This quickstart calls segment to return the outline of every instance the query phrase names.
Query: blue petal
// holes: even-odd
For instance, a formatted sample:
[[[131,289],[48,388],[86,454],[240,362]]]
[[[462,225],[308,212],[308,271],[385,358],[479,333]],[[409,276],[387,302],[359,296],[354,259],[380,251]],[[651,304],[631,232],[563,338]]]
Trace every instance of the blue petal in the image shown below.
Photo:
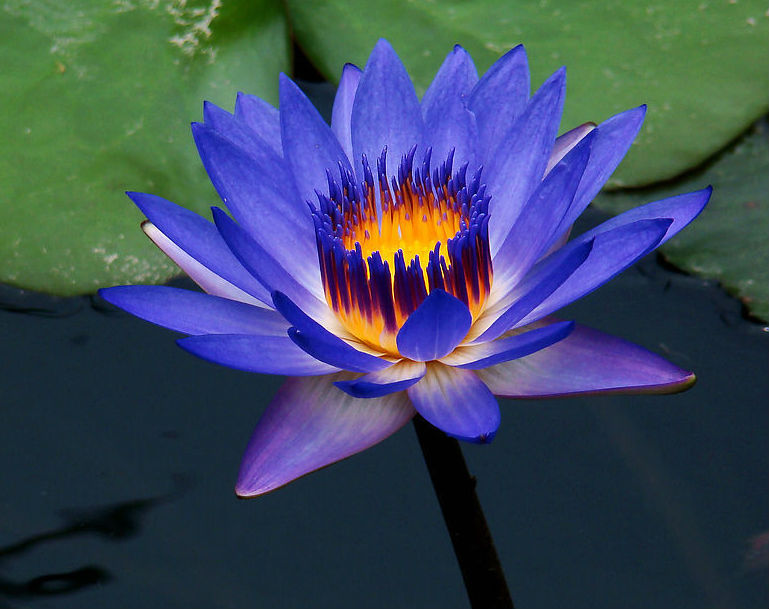
[[[365,154],[372,166],[383,150],[387,146],[387,176],[397,175],[397,168],[402,158],[412,147],[421,143],[423,130],[419,103],[412,83],[403,65],[388,42],[380,39],[371,53],[358,87],[352,111],[352,141],[356,171],[362,180],[364,176],[360,165],[361,155]]]
[[[539,264],[549,264],[549,259],[569,255],[573,248],[583,247],[588,239],[592,240],[594,245],[586,261],[554,292],[517,325],[523,325],[533,322],[557,310],[594,290],[630,266],[657,247],[674,220],[668,218],[658,218],[647,220],[641,220],[596,234],[592,231],[572,241]],[[531,273],[537,273],[539,265],[533,268]]]
[[[156,243],[204,289],[213,294],[232,298],[232,290],[221,288],[218,277],[233,285],[262,302],[271,304],[270,292],[255,279],[238,261],[229,249],[213,224],[193,212],[155,195],[132,192],[126,193],[148,219],[166,238],[172,242],[186,254],[216,276],[210,278],[203,268],[197,272],[164,248],[162,243]]]
[[[426,374],[426,365],[422,362],[404,360],[384,369],[366,374],[353,380],[335,382],[334,384],[345,392],[354,397],[361,398],[373,398],[404,390],[419,381]]]
[[[362,352],[332,333],[311,318],[287,296],[277,291],[272,294],[276,309],[295,327],[289,330],[289,336],[298,346],[318,359],[339,368],[356,372],[370,372],[388,367],[392,362],[367,353]]]
[[[578,394],[618,393],[670,393],[684,390],[694,383],[695,375],[668,362],[663,358],[639,346],[578,324],[571,335],[552,346],[519,360],[510,361],[478,371],[478,375],[496,395],[518,398],[554,397]],[[553,320],[542,320],[539,324],[549,323]]]
[[[331,121],[331,128],[349,159],[354,162],[352,143],[351,120],[353,104],[362,73],[358,67],[349,63],[344,66],[333,105]]]
[[[552,148],[545,172],[546,175],[584,138],[598,126],[595,123],[587,122],[557,137]]]
[[[581,178],[590,157],[591,135],[587,135],[544,179],[526,203],[494,260],[494,290],[508,290],[520,280],[537,260],[543,256],[552,243],[553,230],[557,227],[571,204]]]
[[[451,436],[473,442],[486,443],[492,441],[500,422],[500,413],[498,403],[486,385],[472,372],[438,364],[430,364],[424,378],[406,391],[417,411],[429,422]]]
[[[279,261],[273,256],[274,252],[265,248],[249,235],[247,231],[233,221],[225,212],[218,208],[212,208],[216,226],[227,245],[243,266],[266,287],[271,290],[281,290],[288,294],[315,318],[325,321],[331,317],[327,304],[306,288],[306,284],[300,282],[295,278],[296,273],[290,272],[282,266],[285,259]],[[315,256],[295,263],[317,268]]]
[[[432,148],[432,158],[437,162],[441,162],[447,158],[450,151],[454,150],[454,166],[459,167],[468,162],[472,172],[477,168],[476,151],[478,136],[475,117],[467,108],[467,97],[479,78],[470,55],[457,44],[444,61],[435,78],[422,99],[421,106],[424,123],[424,149]]]
[[[479,132],[482,160],[485,166],[489,161],[491,152],[495,151],[503,141],[511,142],[515,140],[504,140],[507,133],[523,112],[529,99],[530,89],[530,80],[526,53],[523,46],[519,45],[498,59],[482,77],[473,90],[469,99],[469,108],[475,114]]]
[[[288,325],[282,316],[273,310],[251,306],[243,303],[203,293],[163,286],[140,286],[120,286],[101,289],[98,294],[105,300],[138,317],[167,328],[187,334],[243,334],[248,333],[264,335],[286,336]]]
[[[270,158],[275,155],[274,147],[265,140],[262,135],[254,131],[244,122],[239,120],[231,114],[209,102],[204,102],[204,117],[205,125],[211,128],[234,144],[258,159],[264,157]]]
[[[267,143],[276,155],[282,156],[282,146],[281,142],[279,114],[278,110],[260,98],[239,92],[237,95],[234,114],[236,119],[243,123]]]
[[[308,473],[352,455],[380,442],[406,424],[414,415],[414,409],[403,392],[368,400],[356,399],[338,390],[332,383],[345,376],[335,375],[326,377],[298,378],[288,379],[264,412],[249,442],[239,472],[236,491],[239,496],[246,497],[266,493]]]
[[[518,325],[520,321],[547,299],[563,285],[586,263],[594,246],[594,242],[588,241],[567,250],[563,255],[549,257],[539,268],[535,268],[509,295],[503,303],[490,309],[486,318],[494,321],[480,336],[474,339],[473,343],[485,342],[495,339]]]
[[[485,343],[474,345],[460,346],[452,353],[440,361],[444,364],[460,368],[478,370],[503,362],[524,357],[543,349],[567,337],[574,328],[574,322],[556,322],[547,326],[531,330]]]
[[[288,336],[241,334],[209,334],[207,335],[191,336],[177,340],[178,345],[194,355],[208,361],[235,369],[258,373],[297,376],[325,375],[340,370],[317,360],[296,346]]]
[[[518,120],[504,133],[496,150],[492,150],[484,174],[488,184],[488,192],[491,196],[489,232],[491,255],[495,256],[519,214],[522,207],[537,187],[544,174],[560,121],[565,93],[565,70],[561,69],[551,76],[535,94]]]
[[[440,289],[434,289],[422,303],[408,318],[399,331],[396,340],[398,350],[403,356],[416,361],[429,361],[441,358],[451,352],[466,336],[472,324],[472,317],[467,306],[455,297]]]
[[[285,159],[293,173],[299,196],[303,201],[317,202],[316,191],[328,193],[328,183],[327,172],[337,175],[340,162],[346,171],[351,172],[352,168],[342,147],[334,134],[313,105],[299,88],[286,75],[280,74],[280,106],[281,134]]]
[[[264,250],[269,251],[285,271],[289,273],[319,298],[324,298],[318,265],[307,263],[317,257],[314,227],[306,202],[300,200],[296,192],[292,175],[280,158],[266,150],[260,159],[253,157],[207,126],[194,123],[193,131],[203,162],[215,187],[230,211],[238,222]]]

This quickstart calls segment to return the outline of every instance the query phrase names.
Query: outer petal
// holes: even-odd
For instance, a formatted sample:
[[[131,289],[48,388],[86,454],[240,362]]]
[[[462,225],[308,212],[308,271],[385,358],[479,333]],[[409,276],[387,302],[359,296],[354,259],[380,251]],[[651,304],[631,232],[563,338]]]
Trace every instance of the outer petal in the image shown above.
[[[285,159],[292,171],[300,198],[304,201],[317,202],[316,190],[327,192],[327,171],[336,174],[340,163],[349,172],[353,171],[339,141],[313,105],[299,88],[287,76],[280,74],[280,113],[282,142]]]
[[[473,372],[450,367],[437,363],[431,363],[424,378],[406,391],[418,412],[429,422],[451,436],[470,441],[484,443],[492,441],[500,422],[500,413],[498,403],[489,389]]]
[[[432,148],[432,159],[438,164],[446,159],[450,151],[454,150],[454,167],[458,168],[468,162],[472,172],[477,169],[476,152],[478,134],[475,117],[467,108],[467,97],[479,78],[470,55],[457,44],[444,61],[435,78],[423,97],[421,106],[424,123],[424,148]]]
[[[358,87],[352,111],[352,140],[356,171],[361,179],[364,177],[360,165],[361,155],[365,154],[372,165],[387,146],[387,176],[395,176],[401,159],[412,147],[422,142],[422,121],[418,100],[408,73],[388,42],[380,38],[371,54]]]
[[[565,156],[591,132],[596,128],[596,124],[591,122],[587,122],[567,132],[556,138],[554,145],[549,158],[545,173],[547,175]]]
[[[574,327],[574,322],[556,322],[549,325],[498,339],[493,341],[476,345],[459,346],[455,351],[446,357],[441,359],[441,363],[460,368],[477,370],[507,361],[524,357],[549,346],[563,339],[570,334]]]
[[[213,224],[193,212],[155,195],[129,192],[128,195],[150,221],[141,225],[146,234],[159,248],[208,293],[263,306],[271,301],[268,290],[255,279],[238,261],[229,249]]]
[[[289,336],[298,346],[318,359],[339,368],[356,372],[371,372],[391,366],[392,362],[359,350],[343,340],[312,319],[284,294],[275,291],[272,298],[276,308],[294,327],[289,330]]]
[[[426,365],[422,362],[416,362],[408,360],[402,360],[383,370],[369,373],[353,380],[345,381],[338,381],[333,384],[354,397],[361,398],[370,398],[379,397],[407,389],[421,379],[426,374]]]
[[[269,156],[275,155],[279,156],[280,153],[275,151],[274,146],[266,141],[261,135],[249,127],[245,122],[237,120],[235,116],[209,102],[204,102],[204,117],[205,125],[211,128],[242,149],[257,158],[265,157],[265,153]]]
[[[282,147],[281,143],[279,114],[278,110],[260,98],[239,92],[237,96],[234,115],[237,120],[242,122],[263,139],[278,156],[282,156]]]
[[[211,362],[232,368],[250,372],[296,376],[325,375],[340,369],[317,360],[299,348],[286,336],[242,334],[210,334],[208,335],[191,336],[177,340],[178,345],[194,355]]]
[[[530,87],[530,79],[526,53],[523,46],[519,45],[498,59],[484,75],[474,88],[469,99],[469,107],[476,117],[480,139],[481,150],[479,151],[484,164],[488,163],[490,153],[496,150],[505,139],[506,134],[523,112],[529,99]]]
[[[398,350],[403,356],[416,361],[429,361],[441,358],[449,353],[465,338],[472,324],[472,317],[466,305],[453,296],[442,290],[435,288],[405,322],[398,333],[396,340]]]
[[[263,335],[286,336],[288,325],[283,317],[275,311],[199,292],[164,286],[141,286],[137,285],[106,288],[99,290],[100,296],[114,305],[138,317],[167,328],[187,334],[228,334],[249,333]]]
[[[324,299],[319,272],[317,264],[307,264],[307,260],[314,260],[317,255],[313,224],[308,207],[296,194],[293,178],[281,159],[265,149],[261,158],[254,157],[206,126],[194,123],[193,132],[203,162],[216,189],[239,224],[295,278],[320,299]]]
[[[414,416],[414,410],[403,392],[368,400],[353,398],[334,387],[333,382],[344,377],[335,375],[328,377],[288,379],[263,414],[250,440],[242,462],[236,488],[238,496],[247,497],[266,493],[308,473],[357,453],[381,441],[405,425]]]
[[[639,346],[585,326],[578,325],[569,337],[547,348],[522,359],[506,362],[478,372],[479,376],[496,395],[518,398],[553,397],[576,394],[611,393],[671,393],[684,390],[695,382],[694,374],[681,369],[655,354]]]
[[[489,224],[491,255],[495,256],[524,205],[542,179],[556,135],[561,116],[565,92],[565,69],[560,69],[544,83],[533,97],[520,117],[503,135],[497,148],[491,151],[484,175],[488,185],[488,192],[492,197],[489,208],[490,217],[494,219]]]
[[[348,63],[344,66],[332,109],[331,128],[337,138],[350,161],[354,161],[352,143],[351,120],[353,104],[362,72],[357,66]]]

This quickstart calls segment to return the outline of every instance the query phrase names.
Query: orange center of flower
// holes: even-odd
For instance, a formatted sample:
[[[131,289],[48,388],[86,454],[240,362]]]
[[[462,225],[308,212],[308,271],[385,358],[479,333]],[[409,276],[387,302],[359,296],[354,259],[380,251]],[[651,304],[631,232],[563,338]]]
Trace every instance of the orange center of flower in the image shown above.
[[[480,171],[468,182],[466,165],[451,175],[453,154],[431,173],[429,150],[421,168],[413,168],[414,149],[401,160],[397,177],[388,182],[386,174],[386,150],[377,161],[378,185],[375,181],[364,156],[363,161],[364,179],[359,188],[352,174],[342,168],[339,183],[329,176],[329,196],[319,195],[319,208],[313,209],[321,273],[327,301],[350,334],[374,348],[397,356],[396,336],[403,323],[433,289],[445,290],[466,304],[475,320],[483,310],[492,282],[492,268],[488,242],[488,197],[480,180]]]

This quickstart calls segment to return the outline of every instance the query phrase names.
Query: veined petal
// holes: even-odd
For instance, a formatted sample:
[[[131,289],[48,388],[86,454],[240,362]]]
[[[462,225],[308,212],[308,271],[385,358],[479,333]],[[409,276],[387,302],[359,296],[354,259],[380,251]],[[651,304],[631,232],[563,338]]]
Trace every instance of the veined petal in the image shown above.
[[[429,363],[424,378],[407,390],[408,395],[417,411],[429,422],[451,436],[478,443],[487,443],[493,439],[501,419],[498,403],[489,389],[472,371],[449,367],[439,363]]]
[[[202,359],[232,368],[256,373],[301,376],[323,375],[339,371],[338,367],[331,366],[314,358],[295,345],[288,336],[241,334],[209,334],[185,337],[177,340],[177,344],[184,349]]]
[[[490,215],[494,219],[489,226],[491,255],[495,256],[519,214],[522,207],[538,185],[544,174],[548,159],[548,152],[553,146],[561,116],[565,92],[565,69],[560,69],[546,81],[532,98],[519,118],[503,135],[497,148],[491,151],[485,175],[491,196]]]
[[[472,324],[472,317],[467,306],[455,297],[440,289],[434,289],[405,322],[399,331],[396,340],[399,354],[416,361],[429,361],[441,358],[449,353],[465,338]]]
[[[270,147],[276,155],[282,156],[282,149],[280,133],[280,123],[278,110],[265,101],[255,96],[238,92],[237,96],[234,115],[237,120],[243,123],[262,138]]]
[[[236,489],[238,496],[248,497],[266,493],[310,472],[350,456],[380,442],[406,424],[414,415],[414,409],[403,392],[366,400],[355,399],[334,387],[333,383],[346,377],[340,375],[320,377],[288,379],[263,414],[250,440],[241,464]]]
[[[257,307],[204,293],[164,286],[137,286],[118,286],[99,290],[100,296],[114,305],[138,317],[167,328],[187,334],[199,335],[204,334],[252,334],[280,336],[285,337],[289,326],[280,314],[273,310]]]
[[[479,336],[472,338],[471,343],[481,343],[493,340],[520,324],[520,320],[528,315],[545,301],[574,275],[588,259],[595,243],[588,241],[566,251],[563,255],[549,258],[522,281],[508,296],[503,302],[508,303],[491,307],[476,323],[473,329],[475,333],[483,329]]]
[[[356,372],[370,372],[383,369],[391,365],[392,361],[361,351],[328,330],[309,316],[287,296],[277,290],[273,295],[273,301],[276,308],[294,327],[289,330],[289,336],[298,346],[318,359],[339,368]]]
[[[549,325],[509,336],[499,338],[493,341],[475,345],[460,346],[453,352],[440,360],[444,364],[460,368],[478,370],[507,361],[524,357],[543,349],[567,337],[572,331],[574,327],[574,322],[556,322]]]
[[[317,200],[316,191],[327,192],[328,185],[327,172],[331,171],[336,175],[340,162],[345,170],[351,172],[352,168],[346,155],[339,141],[313,105],[295,83],[281,73],[280,80],[280,113],[282,142],[285,160],[292,171],[301,200],[313,202]]]
[[[261,306],[271,306],[269,291],[254,278],[238,261],[229,249],[213,224],[191,211],[155,195],[133,192],[127,192],[130,198],[150,221],[142,225],[143,230],[152,241],[191,278],[208,293]]]
[[[420,380],[426,374],[426,366],[424,362],[418,362],[407,360],[402,360],[385,369],[369,373],[352,380],[337,381],[334,384],[345,392],[354,397],[361,398],[374,398],[405,390]]]
[[[545,171],[545,175],[549,174],[552,169],[578,144],[591,132],[596,128],[596,124],[591,122],[587,122],[557,137],[550,155],[547,166]]]
[[[517,398],[555,397],[578,394],[615,393],[671,393],[684,390],[694,383],[695,376],[642,347],[578,324],[572,334],[558,343],[524,358],[507,362],[478,371],[478,375],[496,395]],[[539,324],[552,320],[541,320]]]
[[[266,287],[271,290],[280,290],[287,293],[315,318],[326,323],[333,323],[334,319],[326,303],[312,293],[287,269],[283,265],[287,255],[278,260],[273,256],[274,252],[265,248],[259,243],[244,229],[232,220],[225,212],[218,208],[212,208],[216,226],[229,248],[244,267]],[[308,266],[307,261],[303,259],[302,263]]]
[[[206,126],[211,128],[221,135],[246,152],[258,159],[266,156],[270,158],[275,152],[274,146],[267,142],[263,137],[248,126],[245,122],[237,120],[235,116],[209,102],[204,102],[204,121]]]
[[[594,245],[587,259],[562,285],[521,321],[516,325],[521,326],[537,320],[557,310],[594,290],[633,264],[639,259],[657,247],[674,220],[667,218],[658,218],[651,220],[642,220],[599,233],[593,236],[588,233],[585,238],[592,238]],[[584,246],[584,237],[580,236],[544,260],[543,264],[552,257],[566,255],[574,248]],[[532,272],[537,270],[536,265]]]
[[[331,129],[336,136],[348,158],[354,161],[352,143],[351,119],[354,100],[362,73],[358,67],[349,63],[344,66],[333,104],[331,122]]]
[[[422,119],[418,100],[409,76],[400,60],[387,40],[380,39],[371,54],[360,81],[355,97],[351,118],[353,152],[356,172],[361,180],[365,177],[360,164],[362,154],[372,163],[387,147],[387,175],[395,176],[402,157],[416,144],[422,141]]]
[[[269,252],[280,263],[281,267],[320,299],[324,298],[317,265],[306,263],[317,256],[313,224],[307,204],[300,199],[296,192],[293,179],[283,160],[265,149],[263,158],[255,158],[207,126],[193,123],[193,133],[204,164],[217,191],[237,221],[263,249]]]
[[[478,136],[475,115],[467,107],[469,93],[478,80],[477,72],[470,56],[461,46],[456,45],[446,58],[422,100],[421,107],[424,124],[424,149],[431,148],[434,159],[445,159],[453,149],[454,167],[460,167],[466,163],[473,169],[478,166],[476,151]]]
[[[468,103],[470,109],[475,115],[482,148],[479,152],[483,163],[488,164],[491,153],[497,149],[503,141],[513,141],[505,139],[507,133],[523,112],[529,99],[530,89],[530,78],[526,53],[523,45],[518,45],[497,60],[481,78],[471,93]]]

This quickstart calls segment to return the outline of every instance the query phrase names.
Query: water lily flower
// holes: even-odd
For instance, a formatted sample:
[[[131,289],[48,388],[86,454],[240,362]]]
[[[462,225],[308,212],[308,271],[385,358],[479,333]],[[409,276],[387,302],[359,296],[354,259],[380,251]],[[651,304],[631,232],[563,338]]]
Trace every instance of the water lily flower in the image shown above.
[[[490,442],[501,422],[497,397],[530,398],[613,392],[674,392],[690,386],[695,376],[637,345],[550,315],[598,287],[676,234],[705,207],[711,189],[668,198],[628,211],[571,240],[571,226],[601,188],[632,144],[646,113],[643,106],[619,114],[598,125],[584,124],[557,137],[565,94],[565,69],[558,70],[531,96],[525,48],[518,46],[502,57],[479,79],[470,55],[458,45],[449,53],[420,102],[405,68],[388,42],[378,41],[364,69],[345,65],[328,125],[294,82],[281,74],[279,111],[255,96],[239,94],[233,114],[206,103],[203,122],[191,126],[204,166],[230,214],[214,206],[212,222],[158,196],[133,192],[127,194],[148,218],[142,227],[151,240],[202,288],[203,293],[163,286],[119,286],[100,291],[106,300],[137,316],[188,335],[177,344],[203,359],[241,370],[289,376],[261,417],[245,453],[235,490],[241,497],[261,494],[380,442],[418,414],[451,436],[474,442]]]

